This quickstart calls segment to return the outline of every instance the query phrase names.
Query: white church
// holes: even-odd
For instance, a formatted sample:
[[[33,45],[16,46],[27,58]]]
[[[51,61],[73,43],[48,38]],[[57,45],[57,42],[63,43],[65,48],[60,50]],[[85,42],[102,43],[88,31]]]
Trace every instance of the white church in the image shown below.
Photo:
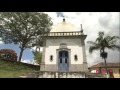
[[[61,22],[54,26],[53,27],[50,32],[50,33],[44,35],[43,38],[44,40],[43,44],[42,61],[40,65],[40,71],[39,78],[81,78],[79,77],[84,78],[85,76],[84,72],[88,72],[88,68],[87,64],[85,48],[85,40],[87,36],[88,35],[84,35],[82,27],[82,24],[79,30],[76,29],[75,25],[72,24],[68,22],[64,18]]]

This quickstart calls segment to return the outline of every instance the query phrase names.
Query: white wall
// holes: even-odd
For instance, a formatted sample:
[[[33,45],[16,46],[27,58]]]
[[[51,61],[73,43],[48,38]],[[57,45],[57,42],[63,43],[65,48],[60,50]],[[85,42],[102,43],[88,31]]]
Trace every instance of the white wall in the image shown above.
[[[82,64],[83,60],[83,58],[82,47],[76,46],[70,46],[67,48],[71,48],[71,64]],[[78,61],[75,61],[74,59],[74,55],[77,55],[78,59]]]
[[[83,56],[81,44],[81,40],[79,39],[47,39],[46,42],[45,57],[45,64],[56,64],[57,57],[55,56],[57,56],[56,53],[57,55],[56,49],[59,49],[60,44],[62,43],[66,43],[69,50],[70,48],[71,50],[71,55],[70,59],[71,57],[71,62],[69,63],[74,64],[82,64],[83,60]],[[74,61],[74,57],[75,53],[78,57],[78,61]],[[50,55],[53,55],[53,60],[51,63],[50,59]]]

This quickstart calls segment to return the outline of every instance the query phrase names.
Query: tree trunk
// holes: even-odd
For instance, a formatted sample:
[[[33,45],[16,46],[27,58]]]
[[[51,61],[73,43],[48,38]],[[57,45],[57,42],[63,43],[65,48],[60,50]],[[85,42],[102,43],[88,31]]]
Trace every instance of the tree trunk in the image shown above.
[[[19,62],[21,62],[22,55],[24,50],[23,46],[21,49],[19,58]]]
[[[40,47],[38,47],[39,51],[39,52],[41,55],[40,51]],[[40,65],[41,61],[40,59],[38,64]]]
[[[99,69],[101,76],[102,78],[102,73],[101,66]]]
[[[104,58],[105,66],[107,74],[108,74],[107,66],[106,62],[107,54],[103,48],[103,51],[102,58]]]
[[[38,48],[36,45],[36,50],[37,52],[37,48]]]
[[[40,51],[40,46],[39,48],[39,53]]]
[[[107,66],[106,61],[106,59],[104,57],[105,66],[107,74],[108,74]]]

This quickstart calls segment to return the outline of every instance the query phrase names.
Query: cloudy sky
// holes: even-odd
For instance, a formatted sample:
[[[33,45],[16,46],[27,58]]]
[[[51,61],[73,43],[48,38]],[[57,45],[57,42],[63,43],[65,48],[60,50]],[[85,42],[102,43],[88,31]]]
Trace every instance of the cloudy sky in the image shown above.
[[[120,36],[120,13],[118,12],[44,12],[47,13],[51,18],[52,16],[52,20],[54,25],[62,21],[63,17],[64,16],[68,22],[69,22],[75,25],[77,29],[80,29],[80,24],[82,24],[84,32],[87,36],[86,41],[85,39],[86,46],[86,54],[87,58],[88,66],[92,66],[91,65],[104,61],[100,58],[99,54],[99,51],[96,51],[91,54],[89,54],[88,50],[89,46],[90,45],[86,43],[88,41],[94,41],[97,36],[98,36],[98,32],[100,31],[104,31],[106,35],[112,35],[110,36],[115,35]],[[120,58],[120,52],[116,51],[114,51],[106,50],[109,52],[108,55],[107,62],[118,62]],[[33,59],[33,55],[30,49],[26,49],[23,53],[23,55],[22,60],[30,62],[31,60],[31,63]],[[18,54],[18,56],[20,51],[18,47],[18,46],[13,44],[9,45],[4,45],[4,43],[0,42],[0,49],[5,48],[10,48],[16,51]]]

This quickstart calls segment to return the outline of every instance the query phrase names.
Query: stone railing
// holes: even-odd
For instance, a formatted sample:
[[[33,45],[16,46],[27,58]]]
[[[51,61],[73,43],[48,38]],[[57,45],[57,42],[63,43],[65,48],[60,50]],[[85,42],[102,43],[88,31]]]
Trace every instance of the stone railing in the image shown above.
[[[74,72],[64,72],[50,71],[31,71],[33,72],[29,72],[24,76],[20,76],[20,78],[90,78],[88,77],[92,78],[86,74],[88,73],[82,72],[76,72],[78,71]]]
[[[73,36],[74,35],[75,36],[82,35],[84,34],[79,31],[75,31],[77,32],[51,32],[47,34],[42,35],[45,36]]]
[[[37,78],[85,78],[85,73],[83,72],[55,72],[51,71],[53,72],[49,71],[40,71],[39,73],[39,77]]]

